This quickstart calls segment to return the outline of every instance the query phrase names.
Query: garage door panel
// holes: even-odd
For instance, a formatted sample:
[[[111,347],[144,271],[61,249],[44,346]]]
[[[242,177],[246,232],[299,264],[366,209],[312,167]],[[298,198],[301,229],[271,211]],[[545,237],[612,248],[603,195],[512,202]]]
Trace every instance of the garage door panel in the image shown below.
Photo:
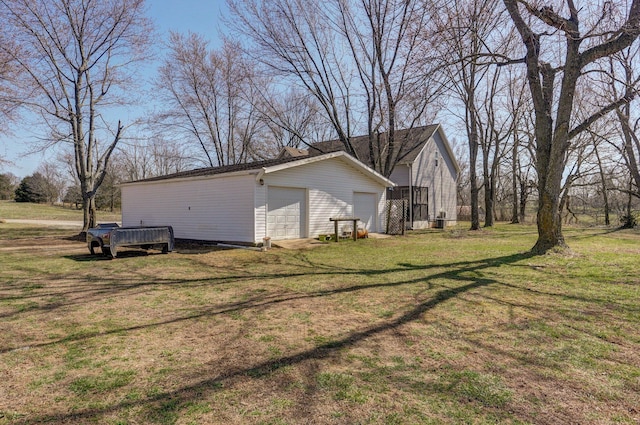
[[[376,222],[377,198],[377,194],[373,193],[354,192],[354,215],[360,218],[359,226],[364,226],[368,231],[375,232],[377,231]]]
[[[267,222],[268,226],[267,230],[272,239],[292,239],[299,238],[304,236],[304,227],[306,195],[305,189],[295,188],[287,188],[269,187],[268,192],[268,213]]]

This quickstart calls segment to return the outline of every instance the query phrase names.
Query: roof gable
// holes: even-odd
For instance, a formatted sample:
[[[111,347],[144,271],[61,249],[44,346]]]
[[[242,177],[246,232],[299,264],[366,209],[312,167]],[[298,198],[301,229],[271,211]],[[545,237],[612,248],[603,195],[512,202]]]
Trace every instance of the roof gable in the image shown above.
[[[275,164],[268,167],[264,167],[256,179],[259,180],[263,175],[282,170],[287,168],[291,168],[325,160],[336,158],[340,160],[370,178],[376,181],[380,184],[386,187],[392,187],[396,184],[365,164],[349,155],[343,151],[337,151],[326,154],[314,156],[309,156],[302,158],[297,158],[297,161],[293,161],[281,164]]]

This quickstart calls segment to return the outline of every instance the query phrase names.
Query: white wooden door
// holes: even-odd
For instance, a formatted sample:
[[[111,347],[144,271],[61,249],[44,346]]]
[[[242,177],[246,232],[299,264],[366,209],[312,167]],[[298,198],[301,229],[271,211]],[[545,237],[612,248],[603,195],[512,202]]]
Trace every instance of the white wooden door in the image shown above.
[[[274,240],[295,239],[305,237],[304,227],[306,212],[306,194],[305,189],[276,187],[268,187],[268,202],[267,229],[268,235]]]
[[[354,201],[354,216],[360,218],[359,226],[365,227],[369,232],[377,232],[376,218],[377,216],[376,212],[377,208],[377,194],[373,193],[354,192],[353,203]]]

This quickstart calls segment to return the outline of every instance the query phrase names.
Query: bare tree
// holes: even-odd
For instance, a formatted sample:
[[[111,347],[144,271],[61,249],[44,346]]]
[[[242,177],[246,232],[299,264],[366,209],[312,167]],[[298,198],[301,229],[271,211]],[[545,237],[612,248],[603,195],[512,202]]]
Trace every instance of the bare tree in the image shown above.
[[[501,76],[500,68],[491,67],[485,78],[486,87],[477,116],[483,120],[484,124],[479,125],[483,130],[479,138],[482,155],[485,203],[485,227],[491,227],[494,223],[496,204],[496,193],[500,177],[500,168],[509,146],[508,141],[514,134],[513,128],[517,122],[517,112],[512,110],[513,102],[514,93],[506,90],[509,86]],[[506,97],[505,102],[500,101]]]
[[[165,140],[161,134],[143,134],[137,137],[124,139],[114,154],[119,166],[113,167],[122,181],[133,181],[184,171],[196,167],[199,162],[196,158],[189,155],[189,149],[177,142]]]
[[[398,161],[415,148],[407,133],[406,139],[396,139],[396,130],[413,128],[424,117],[427,107],[432,106],[442,91],[443,85],[438,77],[444,60],[434,54],[432,31],[430,27],[430,9],[423,3],[417,1],[363,0],[352,2],[345,0],[336,0],[338,28],[349,47],[365,99],[370,165],[385,175],[390,175]]]
[[[229,7],[235,19],[231,24],[232,28],[249,38],[253,43],[252,50],[255,58],[273,71],[278,76],[291,79],[311,93],[325,112],[338,137],[344,144],[347,152],[353,155],[357,155],[350,143],[353,122],[350,100],[351,78],[345,66],[344,51],[340,49],[337,41],[338,33],[330,26],[331,20],[323,7],[325,3],[309,2],[302,0],[275,0],[267,2],[256,0],[228,0]]]
[[[8,200],[13,199],[16,188],[20,182],[20,179],[12,173],[2,173],[0,176],[0,200]]]
[[[12,54],[29,82],[29,93],[22,93],[25,103],[39,114],[50,130],[51,144],[68,143],[73,147],[75,172],[79,180],[83,199],[84,221],[83,232],[94,225],[96,218],[95,195],[103,180],[112,154],[122,135],[124,127],[120,121],[114,126],[108,126],[105,112],[109,107],[131,101],[131,93],[124,94],[120,89],[131,88],[131,68],[136,62],[145,58],[150,34],[150,23],[144,15],[144,0],[107,0],[103,1],[51,0],[44,2],[28,0],[1,0],[3,24],[9,26],[16,42],[20,47],[18,54]]]
[[[578,82],[595,63],[628,47],[635,41],[640,33],[640,0],[633,0],[627,12],[622,5],[615,5],[610,2],[584,5],[581,10],[576,7],[573,0],[557,2],[556,7],[547,6],[541,7],[535,2],[522,0],[503,0],[505,5],[526,49],[526,54],[523,60],[527,68],[527,77],[535,111],[536,160],[538,179],[539,201],[537,217],[538,239],[531,252],[540,254],[557,247],[566,247],[562,229],[560,210],[560,198],[565,163],[571,140],[600,118],[617,107],[629,102],[632,94],[628,91],[620,98],[599,107],[589,117],[576,124],[574,117],[574,99]],[[560,53],[555,55],[560,44]]]
[[[329,0],[325,2],[309,2],[301,0],[277,0],[266,2],[258,0],[228,0],[235,19],[231,24],[236,30],[249,38],[253,44],[248,49],[272,74],[304,89],[312,96],[347,152],[358,159],[367,160],[350,143],[355,132],[369,134],[369,150],[366,155],[370,166],[385,175],[390,175],[396,164],[414,148],[409,139],[396,140],[396,129],[409,129],[418,123],[422,123],[427,106],[431,104],[443,85],[434,82],[437,68],[435,59],[427,56],[429,48],[425,34],[429,19],[424,3],[414,0],[400,2],[391,0]]]
[[[67,181],[56,163],[49,161],[44,161],[37,166],[36,173],[42,175],[47,184],[42,190],[47,202],[52,203],[52,204],[62,199],[63,194]]]
[[[17,95],[20,82],[20,76],[18,64],[14,59],[18,53],[18,47],[4,24],[0,29],[0,134],[9,134],[9,124],[16,119],[18,110],[22,103],[20,99]],[[0,155],[0,167],[4,164],[10,164],[12,163]]]
[[[597,159],[598,171],[600,179],[601,191],[603,198],[604,209],[605,225],[608,226],[610,225],[610,207],[608,194],[607,179],[607,174],[604,167],[602,158],[599,151],[602,149],[596,141],[594,151]]]
[[[640,116],[637,112],[637,100],[618,106],[615,111],[618,124],[619,139],[621,143],[617,145],[633,183],[631,187],[633,187],[630,194],[640,198]],[[631,48],[624,49],[610,58],[608,71],[609,83],[608,88],[609,98],[617,98],[630,90],[637,93],[639,89],[640,77],[638,70],[640,63],[640,45],[636,45]]]
[[[532,194],[534,194],[537,187],[535,180],[535,162],[533,161],[535,148],[535,139],[534,139],[532,111],[525,111],[524,119],[520,121],[521,125],[516,127],[514,131],[514,139],[517,138],[517,142],[513,142],[519,149],[513,154],[517,155],[514,173],[514,179],[517,183],[517,195],[514,195],[514,202],[517,201],[518,209],[518,222],[524,223],[526,219],[528,202]]]
[[[294,88],[285,91],[273,84],[257,86],[256,91],[259,95],[254,101],[254,105],[258,108],[261,118],[266,128],[265,137],[272,142],[274,153],[279,153],[284,147],[305,148],[316,142],[326,140],[331,137],[326,120],[309,94]]]
[[[158,87],[169,108],[159,116],[161,121],[169,131],[176,130],[198,141],[201,154],[205,156],[204,163],[209,166],[219,166],[245,162],[256,155],[254,142],[261,125],[258,112],[253,103],[253,80],[255,76],[252,65],[243,54],[238,45],[227,40],[219,50],[210,49],[207,42],[202,36],[191,33],[187,35],[172,32],[169,43],[170,52],[159,71]]]
[[[5,123],[15,118],[16,109],[20,106],[20,101],[17,97],[16,86],[19,82],[18,74],[19,72],[17,64],[13,58],[17,56],[18,49],[10,35],[6,33],[6,27],[0,30],[0,68],[0,120]],[[5,124],[0,127],[0,133],[7,133],[7,127]]]
[[[493,61],[492,54],[493,47],[490,39],[495,36],[498,21],[502,12],[498,6],[499,0],[454,0],[443,7],[439,23],[441,43],[439,43],[441,55],[452,58],[448,69],[454,96],[462,103],[464,114],[461,118],[465,124],[469,148],[469,165],[471,216],[471,231],[480,229],[479,196],[481,187],[477,174],[479,147],[485,147],[482,152],[485,160],[485,186],[489,175],[488,163],[493,137],[491,129],[487,126],[487,116],[482,116],[483,106],[486,100],[492,100],[490,92],[497,87],[486,83],[487,73],[491,70]],[[482,87],[488,88],[484,99],[480,99],[483,91]],[[494,212],[486,211],[485,218]]]

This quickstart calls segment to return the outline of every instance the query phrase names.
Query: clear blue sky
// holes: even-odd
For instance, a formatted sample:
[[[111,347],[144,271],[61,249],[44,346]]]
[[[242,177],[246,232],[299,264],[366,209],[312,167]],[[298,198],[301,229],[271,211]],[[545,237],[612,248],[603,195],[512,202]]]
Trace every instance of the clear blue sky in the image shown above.
[[[159,37],[158,44],[158,51],[161,52],[160,44],[168,35],[169,31],[184,32],[192,31],[201,34],[211,41],[211,47],[217,47],[220,42],[220,33],[223,28],[222,15],[227,13],[225,0],[147,0],[148,15],[153,20]],[[32,174],[37,167],[42,161],[55,158],[55,152],[51,151],[24,156],[33,146],[36,135],[19,122],[12,127],[14,134],[10,136],[0,136],[0,158],[10,161],[14,164],[0,164],[0,173],[10,172],[21,178]],[[151,64],[149,74],[154,74],[157,64]],[[150,79],[154,75],[149,75]]]

